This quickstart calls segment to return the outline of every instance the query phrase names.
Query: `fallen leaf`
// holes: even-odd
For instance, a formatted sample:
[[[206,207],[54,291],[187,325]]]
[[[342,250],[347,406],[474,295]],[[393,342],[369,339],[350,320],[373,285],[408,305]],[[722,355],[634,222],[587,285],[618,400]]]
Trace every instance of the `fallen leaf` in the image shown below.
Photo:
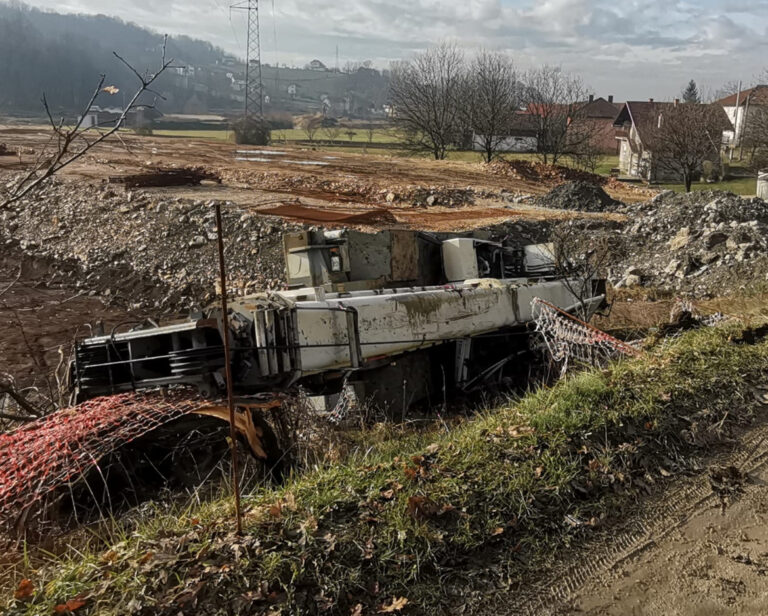
[[[381,496],[386,500],[392,500],[394,497],[395,493],[393,489],[389,489],[381,492]]]
[[[102,87],[102,91],[107,92],[107,93],[112,95],[117,94],[120,90],[116,87],[112,85],[108,86]]]
[[[496,536],[501,534],[504,532],[504,528],[502,527],[497,527],[491,532],[492,536]]]
[[[149,551],[143,555],[139,560],[139,564],[144,564],[148,562],[154,555],[153,551]]]
[[[374,545],[373,541],[371,537],[369,537],[366,542],[365,546],[363,550],[363,559],[366,560],[373,558],[374,549]]]
[[[85,605],[87,602],[79,598],[69,600],[64,604],[59,604],[54,607],[54,612],[58,614],[76,611]]]
[[[427,454],[431,455],[436,453],[439,449],[439,444],[435,443],[434,443],[430,445],[426,448],[426,450]]]
[[[539,478],[542,474],[544,469],[542,468],[544,467],[538,466],[540,467],[536,467],[534,470],[535,477]]]
[[[440,509],[436,503],[427,497],[423,496],[412,496],[408,498],[407,507],[407,511],[412,518],[418,521],[423,521],[434,516]]]
[[[389,605],[383,604],[380,607],[378,611],[380,613],[390,613],[394,612],[399,611],[408,604],[408,599],[404,597],[393,597],[392,601]]]
[[[101,558],[101,562],[105,564],[111,563],[115,563],[118,559],[118,553],[114,550],[110,550],[103,554]]]
[[[280,503],[277,503],[269,507],[269,515],[273,517],[281,517],[282,507]]]
[[[350,609],[350,616],[362,616],[362,611],[363,607],[361,603],[359,603]]]
[[[18,600],[26,599],[32,597],[34,593],[34,585],[31,580],[25,578],[21,580],[14,594],[14,598]]]

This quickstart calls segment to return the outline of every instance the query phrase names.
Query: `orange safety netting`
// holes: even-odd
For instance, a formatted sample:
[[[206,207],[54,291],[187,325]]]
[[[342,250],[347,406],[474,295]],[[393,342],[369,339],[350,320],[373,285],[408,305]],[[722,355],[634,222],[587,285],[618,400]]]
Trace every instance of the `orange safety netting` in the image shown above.
[[[92,399],[75,407],[61,410],[8,433],[0,434],[0,519],[15,516],[57,488],[79,477],[87,470],[97,465],[100,459],[125,444],[168,422],[201,408],[201,402],[188,391],[169,392],[129,393]]]

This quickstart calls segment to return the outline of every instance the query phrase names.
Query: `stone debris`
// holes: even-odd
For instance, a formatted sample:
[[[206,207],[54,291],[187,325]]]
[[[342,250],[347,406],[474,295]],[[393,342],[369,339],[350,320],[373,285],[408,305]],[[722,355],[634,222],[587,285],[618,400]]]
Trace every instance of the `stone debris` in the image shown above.
[[[62,283],[92,295],[108,296],[109,302],[131,309],[144,309],[160,314],[196,309],[215,299],[218,279],[218,259],[214,202],[171,197],[139,192],[127,192],[109,185],[78,187],[52,177],[35,195],[14,204],[11,210],[0,212],[0,251],[22,251],[25,255],[53,263],[56,274],[51,283]],[[273,217],[266,217],[242,210],[227,201],[222,203],[229,291],[239,294],[279,287],[284,283],[284,262],[282,254],[282,233],[308,227]]]
[[[612,267],[611,280],[617,287],[643,285],[683,292],[697,297],[719,295],[741,290],[748,285],[766,281],[768,272],[768,204],[757,198],[743,198],[727,192],[706,191],[683,194],[664,191],[648,202],[621,206],[616,210],[628,216],[624,229],[627,254]]]
[[[600,185],[586,181],[579,180],[566,182],[555,187],[546,195],[537,199],[536,203],[543,207],[590,212],[599,212],[614,211],[622,203],[615,200],[606,193]]]

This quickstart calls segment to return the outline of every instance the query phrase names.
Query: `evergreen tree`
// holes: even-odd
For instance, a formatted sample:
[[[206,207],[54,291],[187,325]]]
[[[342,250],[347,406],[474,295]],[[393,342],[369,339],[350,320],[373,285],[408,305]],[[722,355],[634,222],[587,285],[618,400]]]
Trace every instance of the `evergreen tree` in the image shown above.
[[[692,78],[682,93],[682,99],[684,103],[699,103],[701,102],[699,93],[696,82]]]

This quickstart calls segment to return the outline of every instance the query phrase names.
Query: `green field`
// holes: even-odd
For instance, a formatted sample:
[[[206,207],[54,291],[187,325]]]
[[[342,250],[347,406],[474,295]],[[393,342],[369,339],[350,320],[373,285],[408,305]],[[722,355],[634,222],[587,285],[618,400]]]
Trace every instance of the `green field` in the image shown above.
[[[209,139],[233,142],[233,132],[230,130],[177,130],[163,129],[163,130],[153,130],[153,136],[174,137]]]
[[[737,178],[713,183],[703,182],[693,182],[691,190],[694,191],[715,190],[731,192],[740,195],[756,195],[756,177],[751,178]],[[685,188],[684,184],[678,183],[673,184],[661,184],[659,187],[672,190],[676,192],[684,192]]]
[[[313,141],[321,142],[330,140],[364,144],[369,143],[398,143],[402,141],[402,137],[395,129],[379,128],[374,129],[371,139],[369,140],[368,130],[364,128],[355,128],[335,127],[330,129],[320,128],[313,134]],[[273,143],[281,143],[287,141],[305,141],[310,139],[304,129],[293,128],[272,130],[271,134]]]

